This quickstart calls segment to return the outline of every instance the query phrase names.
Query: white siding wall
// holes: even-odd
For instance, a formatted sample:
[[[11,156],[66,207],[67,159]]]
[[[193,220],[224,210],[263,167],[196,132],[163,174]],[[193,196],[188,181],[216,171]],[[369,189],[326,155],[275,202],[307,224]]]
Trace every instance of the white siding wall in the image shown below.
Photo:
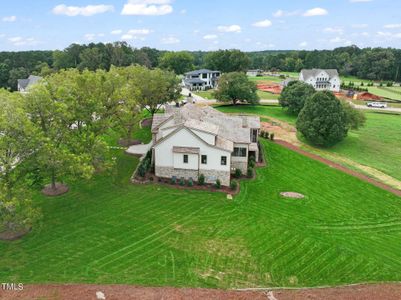
[[[193,129],[191,129],[192,131],[202,139],[209,144],[214,145],[215,145],[215,135],[201,131]]]
[[[230,171],[230,153],[226,151],[222,150],[209,146],[197,138],[186,129],[183,128],[172,136],[160,144],[155,147],[155,162],[156,166],[167,167],[177,167],[173,164],[175,164],[174,155],[172,150],[173,146],[186,147],[196,147],[200,148],[199,160],[202,154],[207,155],[207,165],[200,165],[202,169],[206,169],[226,171]],[[227,156],[227,166],[222,166],[220,162],[222,156]],[[177,158],[177,165],[179,160],[183,162],[182,153],[177,153],[177,155],[180,155],[180,159]],[[189,157],[192,166],[192,158]]]
[[[195,154],[174,153],[173,154],[173,167],[176,168],[181,169],[198,170],[198,156],[199,155]],[[188,155],[188,163],[184,163],[183,161],[183,157],[184,155]]]

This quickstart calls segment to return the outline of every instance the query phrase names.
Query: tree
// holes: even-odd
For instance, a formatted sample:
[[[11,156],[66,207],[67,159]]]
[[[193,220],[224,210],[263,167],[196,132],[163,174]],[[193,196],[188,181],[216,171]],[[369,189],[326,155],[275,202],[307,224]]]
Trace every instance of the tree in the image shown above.
[[[103,56],[102,52],[97,48],[88,48],[84,50],[83,50],[79,56],[81,61],[78,67],[82,70],[86,68],[93,71],[102,68]]]
[[[77,137],[80,133],[77,124],[80,120],[77,115],[77,107],[80,100],[87,101],[85,98],[77,98],[72,87],[70,78],[68,78],[68,71],[63,71],[49,76],[36,85],[25,97],[25,105],[32,122],[43,138],[41,145],[36,154],[36,161],[42,173],[50,179],[51,185],[48,187],[52,194],[59,194],[66,186],[56,183],[67,178],[73,179],[84,178],[89,179],[94,171],[92,160],[90,153],[91,147],[88,150],[84,145],[87,140],[81,135]],[[86,119],[93,117],[93,111],[90,112],[91,117],[86,117]],[[85,131],[84,134],[90,135],[90,132]],[[91,111],[86,108],[85,112]],[[83,123],[80,127],[85,127]],[[88,86],[87,89],[92,88]]]
[[[167,52],[161,57],[159,67],[163,69],[167,69],[168,70],[173,71],[178,75],[183,74],[193,69],[194,58],[193,55],[186,51],[182,51],[178,52]]]
[[[24,79],[28,77],[29,75],[29,73],[27,69],[23,67],[13,68],[9,73],[9,77],[8,84],[11,89],[15,91],[17,90],[18,84],[18,79]]]
[[[350,129],[352,129],[356,130],[364,126],[366,121],[366,117],[363,111],[355,108],[351,106],[351,104],[345,101],[341,101],[342,107],[346,115],[347,124]]]
[[[315,89],[310,85],[300,81],[291,81],[283,90],[279,98],[279,102],[282,107],[287,109],[290,114],[298,115],[302,109],[306,100],[310,97],[315,93]]]
[[[0,88],[7,88],[8,84],[9,76],[9,69],[8,65],[4,63],[0,63]]]
[[[218,70],[224,73],[229,72],[233,72],[246,71],[249,67],[251,63],[250,58],[244,53],[239,50],[233,49],[235,50],[220,50],[213,52],[208,53],[205,58],[205,63],[206,67],[214,70]]]
[[[331,146],[342,140],[346,137],[348,129],[347,122],[347,117],[339,100],[330,91],[324,91],[320,92],[316,92],[314,95],[307,99],[305,104],[299,115],[296,123],[296,127],[308,141],[317,146]]]
[[[25,176],[28,171],[25,166],[25,162],[34,155],[39,143],[38,133],[36,132],[28,118],[28,116],[24,110],[20,94],[8,92],[2,89],[0,91],[0,193],[0,233],[4,230],[14,232],[30,228],[38,216],[38,211],[32,207],[28,191],[21,188],[25,183]]]
[[[222,75],[219,79],[218,88],[214,95],[217,100],[223,102],[231,102],[235,105],[238,102],[247,102],[253,104],[259,103],[259,96],[257,95],[257,91],[256,84],[248,79],[245,73],[239,72],[230,72]]]

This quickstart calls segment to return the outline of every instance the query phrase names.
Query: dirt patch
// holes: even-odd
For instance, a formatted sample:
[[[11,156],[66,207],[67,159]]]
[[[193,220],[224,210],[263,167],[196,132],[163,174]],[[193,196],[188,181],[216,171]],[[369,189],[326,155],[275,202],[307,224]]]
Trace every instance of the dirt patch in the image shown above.
[[[137,145],[143,143],[139,140],[133,139],[119,139],[118,144],[123,147],[128,147],[133,145]]]
[[[295,127],[285,122],[280,121],[280,120],[269,117],[270,122],[261,122],[261,130],[264,131],[271,133],[274,133],[275,138],[278,139],[283,140],[295,145],[301,145],[300,141],[297,138],[296,133],[297,131]]]
[[[280,195],[287,198],[302,199],[305,197],[304,195],[296,192],[281,192]]]
[[[257,85],[257,89],[261,91],[273,93],[271,94],[280,94],[283,88],[281,85],[273,84],[260,83],[258,84]]]
[[[56,183],[54,189],[51,184],[47,185],[42,189],[42,193],[47,196],[58,196],[67,193],[69,190],[68,186],[64,184],[60,183]]]
[[[27,228],[29,229],[20,230],[15,232],[13,231],[6,231],[0,232],[0,240],[11,241],[16,240],[20,238],[29,232],[30,232],[31,228]]]
[[[128,299],[134,299],[151,300],[158,299],[173,300],[192,299],[196,300],[205,299],[241,299],[245,300],[249,299],[260,300],[272,299],[281,300],[302,300],[306,299],[313,300],[323,299],[328,300],[348,299],[359,300],[392,300],[401,299],[401,284],[396,283],[392,284],[355,285],[342,287],[284,290],[286,289],[262,290],[226,290],[194,288],[152,287],[141,287],[129,285],[106,285],[74,284],[24,285],[23,291],[7,291],[0,289],[0,299],[6,300],[29,299],[70,299],[91,300],[96,299],[96,292],[102,292],[107,300]]]

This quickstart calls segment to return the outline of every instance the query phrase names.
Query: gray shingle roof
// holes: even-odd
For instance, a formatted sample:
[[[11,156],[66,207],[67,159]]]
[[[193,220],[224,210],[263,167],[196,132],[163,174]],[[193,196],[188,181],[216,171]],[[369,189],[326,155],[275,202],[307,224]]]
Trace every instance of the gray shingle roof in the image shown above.
[[[307,80],[308,78],[317,76],[319,72],[324,71],[328,74],[330,78],[335,77],[333,76],[338,76],[338,71],[335,69],[302,69],[301,72],[302,75],[304,80]]]
[[[31,75],[26,79],[18,79],[18,83],[19,87],[25,90],[30,86],[38,82],[43,77],[32,75]]]
[[[204,73],[221,73],[218,71],[214,71],[207,69],[198,69],[200,70],[196,70],[189,72],[185,73],[185,75],[198,75]]]

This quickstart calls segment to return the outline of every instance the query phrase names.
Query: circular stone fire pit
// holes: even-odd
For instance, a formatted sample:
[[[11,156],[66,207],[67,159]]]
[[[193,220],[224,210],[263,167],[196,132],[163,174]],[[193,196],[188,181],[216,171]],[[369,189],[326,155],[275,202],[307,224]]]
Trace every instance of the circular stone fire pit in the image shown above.
[[[302,198],[306,197],[302,194],[295,192],[281,192],[280,195],[287,198],[304,199]]]

